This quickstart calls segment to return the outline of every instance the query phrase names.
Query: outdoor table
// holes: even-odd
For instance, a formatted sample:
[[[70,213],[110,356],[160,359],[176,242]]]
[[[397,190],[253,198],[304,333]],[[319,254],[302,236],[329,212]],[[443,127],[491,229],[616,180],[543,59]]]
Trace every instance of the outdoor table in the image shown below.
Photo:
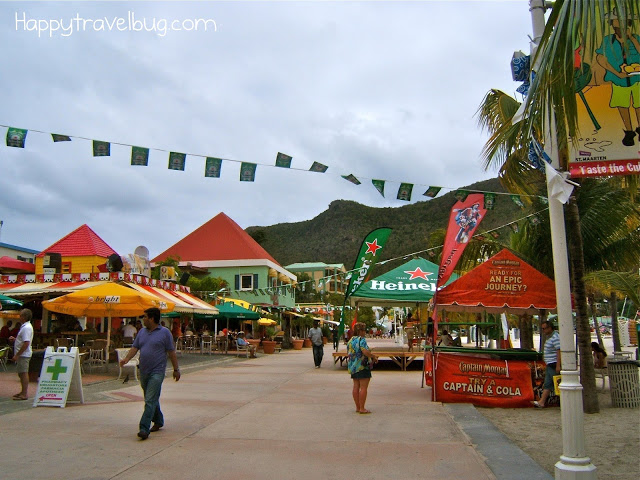
[[[74,336],[74,345],[72,346],[79,346],[78,341],[78,337],[80,336],[84,336],[93,335],[93,333],[92,332],[82,331],[63,331],[65,332],[60,332],[61,335],[70,336]]]

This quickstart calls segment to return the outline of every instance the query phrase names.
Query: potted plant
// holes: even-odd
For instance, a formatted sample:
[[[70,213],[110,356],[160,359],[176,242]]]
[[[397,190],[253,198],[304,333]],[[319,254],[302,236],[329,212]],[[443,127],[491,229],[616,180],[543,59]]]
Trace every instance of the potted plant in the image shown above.
[[[305,339],[298,339],[294,338],[293,340],[292,338],[293,345],[293,349],[296,350],[300,350],[303,348],[304,340]]]
[[[276,342],[273,340],[274,334],[275,336],[276,331],[274,327],[267,327],[265,331],[265,337],[262,341],[263,352],[266,354],[271,354],[275,353]]]
[[[323,345],[325,345],[328,343],[328,339],[331,334],[331,332],[329,326],[325,324],[326,325],[323,325],[321,329],[322,330],[323,338],[322,336]]]

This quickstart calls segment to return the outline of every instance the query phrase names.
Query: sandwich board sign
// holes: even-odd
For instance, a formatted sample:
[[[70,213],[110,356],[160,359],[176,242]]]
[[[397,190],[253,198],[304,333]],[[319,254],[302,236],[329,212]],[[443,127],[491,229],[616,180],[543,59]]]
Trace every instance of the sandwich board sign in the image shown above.
[[[73,346],[69,351],[64,347],[60,347],[56,350],[52,347],[47,347],[45,353],[36,395],[33,406],[48,406],[65,407],[67,402],[84,403],[78,348]]]

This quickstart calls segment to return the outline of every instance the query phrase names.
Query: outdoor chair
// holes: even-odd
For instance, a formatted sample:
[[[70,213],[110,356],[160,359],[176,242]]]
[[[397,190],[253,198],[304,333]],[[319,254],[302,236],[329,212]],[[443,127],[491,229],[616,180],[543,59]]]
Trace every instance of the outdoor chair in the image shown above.
[[[139,350],[135,356],[128,361],[125,365],[121,367],[119,362],[126,357],[130,349],[128,348],[117,348],[116,352],[119,369],[118,381],[121,378],[123,369],[128,368],[133,368],[134,380],[138,381],[137,373],[139,361]]]
[[[184,339],[182,336],[178,336],[176,340],[175,351],[176,349],[176,354],[180,353],[184,353],[184,348],[185,346]]]
[[[211,335],[203,335],[201,339],[200,349],[201,353],[201,354],[205,352],[206,352],[211,355],[212,353],[212,339]]]
[[[107,368],[106,344],[106,340],[98,339],[94,341],[89,353],[88,365],[92,370],[94,366],[104,366],[106,372]]]
[[[66,338],[58,338],[55,340],[55,344],[56,350],[60,347],[64,347],[68,349],[71,347],[71,343],[70,339]]]
[[[9,353],[11,349],[10,347],[5,347],[1,349],[0,350],[0,363],[6,372],[7,368],[6,366],[9,357]]]
[[[237,356],[242,356],[240,355],[246,356],[248,359],[250,355],[250,345],[246,344],[248,345],[236,345]]]
[[[602,378],[602,389],[606,388],[605,387],[605,384],[606,378],[608,375],[608,371],[606,366],[602,368],[594,368],[595,378]]]
[[[126,336],[124,338],[123,336],[122,344],[123,348],[130,348],[133,344],[134,337]]]
[[[275,348],[275,352],[281,352],[282,348],[282,344],[284,337],[283,335],[276,335],[274,338],[275,343],[276,341]]]

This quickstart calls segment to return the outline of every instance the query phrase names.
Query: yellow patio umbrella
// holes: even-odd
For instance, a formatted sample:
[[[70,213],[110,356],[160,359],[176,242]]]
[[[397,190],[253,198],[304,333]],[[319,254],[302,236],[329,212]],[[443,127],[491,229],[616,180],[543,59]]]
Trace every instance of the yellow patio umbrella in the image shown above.
[[[113,282],[106,283],[82,290],[76,291],[54,299],[42,302],[43,307],[50,311],[75,316],[108,317],[107,342],[107,356],[110,348],[111,322],[111,316],[132,317],[142,315],[146,309],[154,307],[158,308],[164,313],[170,312],[175,308],[175,303],[133,289]]]
[[[264,317],[263,317],[258,320],[258,324],[262,326],[269,326],[273,325],[277,323],[275,320]]]

